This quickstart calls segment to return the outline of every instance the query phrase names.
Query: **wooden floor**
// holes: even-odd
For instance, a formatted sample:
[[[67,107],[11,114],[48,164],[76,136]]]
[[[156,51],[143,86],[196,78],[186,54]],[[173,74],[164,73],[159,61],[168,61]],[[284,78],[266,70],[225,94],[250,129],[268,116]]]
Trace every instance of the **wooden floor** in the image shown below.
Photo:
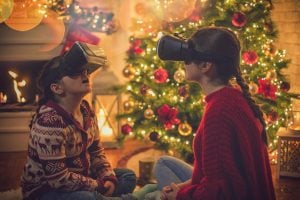
[[[0,152],[0,191],[5,191],[11,189],[17,189],[19,186],[19,180],[22,173],[23,166],[26,161],[26,152]],[[277,200],[300,200],[300,179],[286,178],[281,177],[279,180],[277,177],[276,166],[272,164],[272,173],[274,185],[276,193]],[[106,149],[107,156],[113,167],[116,167],[119,160],[122,156],[129,154],[137,148],[141,147],[145,147],[145,144],[137,141],[131,140],[125,141],[124,148],[114,149]]]

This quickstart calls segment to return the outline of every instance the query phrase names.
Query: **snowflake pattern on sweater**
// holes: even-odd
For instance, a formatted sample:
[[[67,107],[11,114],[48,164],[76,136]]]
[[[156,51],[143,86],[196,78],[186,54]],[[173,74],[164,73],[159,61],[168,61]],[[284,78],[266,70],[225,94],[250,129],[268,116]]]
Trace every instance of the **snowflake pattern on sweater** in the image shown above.
[[[22,190],[24,199],[34,199],[39,197],[44,193],[52,190],[63,191],[74,191],[78,190],[93,191],[99,185],[95,179],[102,180],[106,178],[115,178],[115,175],[104,153],[104,149],[101,145],[97,120],[87,101],[82,101],[80,108],[83,118],[83,127],[66,111],[53,101],[49,101],[45,105],[41,106],[37,113],[34,117],[32,126],[29,137],[28,152],[28,156],[21,180]]]

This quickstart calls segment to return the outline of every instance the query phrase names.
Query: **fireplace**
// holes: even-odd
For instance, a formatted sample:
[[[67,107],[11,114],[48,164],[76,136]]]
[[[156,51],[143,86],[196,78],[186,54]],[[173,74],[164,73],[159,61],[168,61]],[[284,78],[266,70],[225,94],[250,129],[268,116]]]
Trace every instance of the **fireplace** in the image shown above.
[[[27,139],[29,131],[28,125],[31,118],[35,111],[38,90],[36,86],[36,79],[43,64],[53,57],[60,54],[63,44],[63,40],[60,44],[53,43],[52,37],[53,31],[47,24],[43,23],[33,29],[26,31],[16,31],[10,28],[4,23],[0,23],[0,77],[0,152],[11,151],[23,151],[27,149]],[[45,51],[44,47],[48,47],[51,45],[56,45],[54,49]],[[17,87],[18,93],[16,93],[15,87]]]
[[[0,72],[1,76],[0,83],[0,121],[0,152],[23,151],[27,150],[27,144],[29,129],[29,123],[33,114],[34,114],[36,107],[36,103],[38,95],[38,90],[36,84],[36,78],[38,75],[42,66],[47,61],[0,61]]]

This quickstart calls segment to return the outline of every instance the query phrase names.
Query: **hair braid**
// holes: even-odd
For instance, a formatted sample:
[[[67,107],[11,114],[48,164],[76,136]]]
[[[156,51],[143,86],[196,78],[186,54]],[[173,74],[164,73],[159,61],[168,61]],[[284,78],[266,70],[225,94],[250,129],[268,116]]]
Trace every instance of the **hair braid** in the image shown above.
[[[263,115],[263,113],[262,111],[255,101],[251,96],[250,92],[249,91],[249,87],[246,83],[242,76],[241,75],[240,69],[238,67],[237,72],[235,76],[236,80],[236,81],[241,88],[242,89],[243,95],[246,99],[255,116],[256,117],[258,118],[263,126],[264,130],[262,136],[263,141],[267,144],[267,138],[265,129],[266,125]]]

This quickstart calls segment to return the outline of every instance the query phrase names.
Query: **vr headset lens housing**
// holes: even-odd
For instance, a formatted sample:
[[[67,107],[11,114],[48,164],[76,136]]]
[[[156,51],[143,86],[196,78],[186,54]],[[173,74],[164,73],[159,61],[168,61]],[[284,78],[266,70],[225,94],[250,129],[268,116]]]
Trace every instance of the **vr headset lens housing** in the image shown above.
[[[103,49],[102,49],[97,46],[79,42],[75,42],[71,49],[63,56],[63,62],[65,63],[62,67],[63,72],[64,70],[65,75],[69,75],[72,76],[80,74],[85,70],[87,70],[89,75],[90,74],[99,68],[107,64],[107,59],[104,53]]]
[[[184,64],[189,64],[193,61],[216,61],[214,62],[222,61],[226,61],[230,58],[224,56],[216,55],[209,54],[197,51],[194,49],[194,45],[192,41],[190,40],[185,41],[185,40],[172,36],[168,35],[164,35],[166,36],[161,37],[157,45],[157,53],[159,57],[161,60],[178,61],[183,61],[186,63]]]
[[[90,45],[85,43],[79,42],[75,42],[71,49],[62,56],[59,56],[46,63],[45,70],[40,80],[40,87],[42,88],[60,79],[64,76],[77,76],[82,74],[86,69],[88,74],[90,74],[99,68],[103,66],[107,65],[107,58],[104,53],[103,49],[95,45]]]
[[[158,42],[157,52],[160,59],[164,60],[183,61],[187,55],[186,53],[188,49],[188,43],[185,41],[175,37],[168,35],[166,35],[162,37]]]

